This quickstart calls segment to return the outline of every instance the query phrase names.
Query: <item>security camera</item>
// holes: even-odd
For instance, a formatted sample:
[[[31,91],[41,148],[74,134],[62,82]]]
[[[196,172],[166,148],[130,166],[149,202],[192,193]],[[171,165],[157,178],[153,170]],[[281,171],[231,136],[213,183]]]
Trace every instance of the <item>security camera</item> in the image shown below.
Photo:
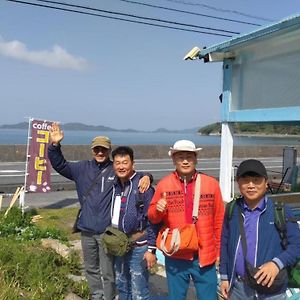
[[[189,51],[184,57],[183,60],[194,60],[198,58],[199,58],[199,56],[201,49],[197,47],[195,47]]]

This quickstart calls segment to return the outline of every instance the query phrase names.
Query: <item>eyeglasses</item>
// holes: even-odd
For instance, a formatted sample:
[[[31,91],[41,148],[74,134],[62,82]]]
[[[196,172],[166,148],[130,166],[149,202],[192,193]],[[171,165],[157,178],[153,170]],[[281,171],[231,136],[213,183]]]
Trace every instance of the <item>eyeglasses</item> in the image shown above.
[[[104,148],[106,147],[97,146],[92,149],[95,154],[99,153],[100,152],[105,153],[110,149]]]

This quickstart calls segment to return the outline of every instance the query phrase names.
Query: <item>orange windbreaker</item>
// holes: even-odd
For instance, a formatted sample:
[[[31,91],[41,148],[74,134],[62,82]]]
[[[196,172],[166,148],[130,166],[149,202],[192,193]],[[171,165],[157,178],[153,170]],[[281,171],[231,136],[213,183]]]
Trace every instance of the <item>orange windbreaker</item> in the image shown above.
[[[201,267],[207,266],[213,264],[220,255],[220,245],[222,225],[224,214],[224,206],[219,185],[216,179],[205,174],[201,173],[201,194],[199,204],[199,209],[198,220],[196,224],[199,244],[199,263]],[[177,173],[173,172],[159,181],[156,187],[155,193],[151,201],[148,213],[148,217],[151,222],[156,224],[162,222],[166,227],[173,228],[178,228],[188,223],[186,215],[186,206],[187,200],[191,203],[193,202],[193,195],[189,196],[192,199],[186,199],[185,188],[183,181],[179,177]],[[156,210],[156,202],[161,199],[164,192],[166,193],[167,205],[166,211],[162,213]],[[171,257],[182,259],[192,260],[194,254],[190,253],[179,257],[174,255]],[[194,176],[191,183],[194,192],[196,175]]]

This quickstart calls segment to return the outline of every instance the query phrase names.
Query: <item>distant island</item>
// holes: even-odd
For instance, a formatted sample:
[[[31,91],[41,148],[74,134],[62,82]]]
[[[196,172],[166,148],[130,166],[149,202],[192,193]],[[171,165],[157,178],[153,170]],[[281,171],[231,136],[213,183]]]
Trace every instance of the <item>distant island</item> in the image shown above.
[[[244,122],[240,123],[233,123],[233,130],[235,135],[300,135],[300,125],[288,125],[284,124],[264,123],[251,123]],[[200,128],[198,132],[203,135],[216,135],[221,134],[221,123],[214,123],[201,128]]]
[[[194,128],[179,130],[169,130],[164,128],[160,128],[153,131],[144,131],[132,129],[117,129],[101,125],[96,126],[92,125],[87,125],[82,123],[76,122],[71,122],[73,123],[69,123],[61,124],[63,129],[63,130],[78,131],[76,130],[85,131],[90,131],[117,132],[142,132],[173,133],[197,133],[199,130],[199,128]],[[19,122],[21,123],[14,124],[10,124],[0,125],[0,129],[28,129],[28,122]]]

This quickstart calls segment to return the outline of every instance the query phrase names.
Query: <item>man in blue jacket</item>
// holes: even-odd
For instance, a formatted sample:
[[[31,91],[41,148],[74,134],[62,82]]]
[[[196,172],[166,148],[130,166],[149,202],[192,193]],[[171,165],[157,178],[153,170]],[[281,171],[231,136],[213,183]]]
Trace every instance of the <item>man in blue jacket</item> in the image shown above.
[[[276,292],[271,289],[276,277],[283,268],[293,265],[300,256],[300,231],[297,223],[287,221],[287,230],[288,244],[286,249],[283,248],[279,234],[275,226],[274,207],[274,203],[266,195],[268,180],[267,172],[264,166],[260,161],[254,159],[250,159],[242,162],[237,169],[236,178],[240,189],[241,197],[237,199],[230,216],[228,208],[225,216],[223,226],[221,244],[221,260],[220,264],[221,286],[221,292],[225,299],[236,300],[252,299],[277,300],[286,299],[287,277],[285,283]],[[260,268],[254,275],[257,284],[267,287],[268,292],[262,293],[260,288],[251,288],[247,279],[247,274],[245,266],[245,258],[251,266]],[[239,227],[239,219],[241,213],[242,215],[241,223],[244,228],[247,252],[246,258],[244,254]],[[286,206],[285,211],[287,220],[293,216],[290,208]]]
[[[148,281],[149,277],[148,269],[152,267],[156,261],[155,251],[156,249],[157,225],[151,224],[148,220],[147,213],[150,202],[155,191],[151,186],[145,193],[141,194],[138,189],[138,184],[140,175],[135,172],[134,167],[134,157],[133,150],[129,147],[125,146],[121,146],[112,151],[113,165],[116,176],[113,191],[112,225],[130,236],[135,241],[131,250],[123,256],[119,256],[115,257],[116,284],[119,292],[119,300],[129,300],[138,299],[149,300],[150,298]]]
[[[81,211],[77,225],[78,228],[81,232],[81,240],[86,276],[89,286],[92,300],[102,300],[100,299],[110,300],[114,299],[116,295],[115,282],[113,264],[113,258],[105,253],[101,245],[100,240],[101,235],[111,223],[111,203],[113,183],[115,177],[112,162],[109,158],[111,150],[111,142],[109,138],[104,136],[99,136],[94,138],[91,145],[93,159],[75,162],[67,161],[62,154],[60,142],[64,139],[64,134],[58,123],[53,123],[50,132],[50,137],[51,143],[48,148],[48,156],[53,168],[61,175],[75,182],[79,201],[81,207]],[[149,175],[144,178],[138,183],[142,193],[148,189],[150,185]]]

